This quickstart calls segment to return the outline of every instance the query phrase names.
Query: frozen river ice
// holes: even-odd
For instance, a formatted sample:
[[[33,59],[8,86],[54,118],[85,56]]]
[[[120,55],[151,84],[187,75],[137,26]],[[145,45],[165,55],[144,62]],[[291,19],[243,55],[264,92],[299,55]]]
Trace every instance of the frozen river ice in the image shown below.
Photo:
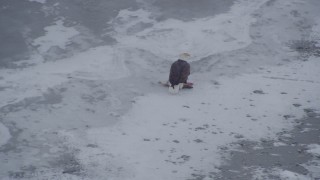
[[[54,179],[165,180],[252,179],[320,179],[319,151],[320,63],[320,2],[316,0],[196,0],[135,0],[88,0],[2,0],[0,6],[0,96],[0,179]],[[186,90],[175,96],[156,83],[167,79],[170,66],[182,51],[192,54],[190,80],[196,84],[194,89]],[[291,163],[299,164],[292,168]]]

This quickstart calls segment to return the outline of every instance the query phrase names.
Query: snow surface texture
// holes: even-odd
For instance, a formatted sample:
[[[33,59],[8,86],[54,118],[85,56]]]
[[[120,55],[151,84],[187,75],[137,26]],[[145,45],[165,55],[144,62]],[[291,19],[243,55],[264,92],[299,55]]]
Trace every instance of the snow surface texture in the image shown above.
[[[320,156],[320,145],[318,144],[311,144],[313,145],[309,145],[309,149],[310,148],[308,151],[308,152],[318,156]]]
[[[43,4],[46,3],[46,0],[30,0],[28,1],[41,3]]]
[[[188,22],[178,20],[170,19],[163,22],[157,23],[152,19],[150,13],[141,9],[136,11],[122,10],[116,18],[109,23],[116,27],[113,34],[119,43],[124,46],[145,49],[161,57],[164,57],[168,59],[177,59],[177,52],[193,52],[192,56],[194,60],[200,59],[214,53],[239,49],[245,47],[252,42],[249,36],[249,26],[256,20],[250,14],[267,1],[263,1],[247,1],[237,2],[228,13],[223,14],[212,17],[203,18]],[[151,23],[153,26],[144,30],[136,32],[135,27],[142,23],[146,24]]]
[[[318,166],[320,162],[319,158],[320,156],[320,144],[312,144],[307,146],[310,148],[306,151],[311,154],[312,154],[313,157],[315,157],[314,159],[305,164],[304,165],[305,168],[311,170],[309,171],[315,172],[314,175],[314,177],[320,177],[320,167]]]
[[[236,141],[240,138],[257,141],[262,138],[275,138],[276,133],[292,125],[292,121],[288,121],[287,116],[299,118],[303,116],[303,109],[298,110],[291,105],[297,102],[294,97],[308,101],[314,98],[314,94],[320,86],[317,81],[319,64],[316,60],[303,65],[299,63],[275,68],[269,68],[265,71],[257,74],[249,74],[230,79],[223,79],[220,86],[204,83],[199,85],[192,91],[183,91],[177,96],[158,94],[151,94],[137,99],[131,111],[123,117],[121,123],[114,127],[98,128],[89,130],[85,141],[81,144],[84,137],[74,139],[70,138],[72,144],[79,144],[76,146],[85,146],[85,142],[91,142],[99,147],[95,155],[90,148],[86,148],[78,155],[88,164],[106,161],[115,163],[115,172],[108,175],[114,179],[186,179],[192,174],[199,172],[209,175],[220,165],[218,148]],[[299,76],[290,80],[285,76],[295,73]],[[315,107],[319,102],[319,98],[313,103],[309,103],[310,107]],[[106,154],[103,159],[97,154]],[[288,92],[285,96],[280,92]],[[276,77],[270,74],[277,74]],[[303,93],[304,88],[307,92]],[[120,172],[123,176],[119,177]]]
[[[295,9],[306,4],[303,0],[260,1],[252,0],[237,0],[228,11],[219,15],[185,21],[170,18],[160,21],[154,18],[155,14],[147,8],[136,9],[132,8],[123,9],[111,20],[105,23],[113,30],[105,32],[103,36],[112,36],[117,42],[111,45],[100,45],[57,61],[46,61],[43,55],[55,48],[66,50],[82,32],[79,23],[76,27],[60,16],[44,29],[45,34],[33,39],[31,45],[36,49],[29,62],[15,62],[17,65],[28,63],[28,67],[19,69],[4,69],[0,71],[0,105],[1,109],[0,126],[0,159],[4,162],[0,172],[0,179],[68,179],[157,180],[214,179],[214,174],[219,172],[228,150],[237,148],[233,143],[240,140],[259,141],[263,139],[277,139],[277,133],[293,129],[295,119],[304,117],[306,109],[318,109],[320,104],[320,65],[319,56],[308,56],[306,61],[299,61],[299,54],[288,47],[286,43],[304,35],[305,31],[291,26],[308,21],[295,13]],[[183,90],[177,95],[168,94],[167,89],[155,84],[158,80],[166,80],[170,65],[178,56],[180,52],[190,52],[194,57],[190,62],[194,69],[190,78],[195,84],[195,89]],[[264,169],[256,169],[256,179],[263,179],[271,174],[284,179],[306,179],[317,176],[318,162],[304,165],[312,175],[303,175],[283,169],[270,169],[266,175]],[[307,31],[319,45],[319,21],[315,20],[301,28],[311,27]],[[318,156],[319,144],[309,145],[308,153]],[[273,12],[264,12],[269,6],[278,9]],[[43,9],[51,9],[46,6],[49,2],[37,0],[43,4]],[[279,142],[274,142],[275,146],[284,145]],[[293,15],[288,17],[287,11]]]
[[[278,169],[273,169],[272,172],[268,172],[267,174],[265,169],[257,169],[256,172],[256,176],[255,174],[254,179],[270,179],[270,174],[275,175],[273,176],[284,180],[311,180],[312,178],[308,176],[304,175],[303,175],[286,170]]]
[[[54,46],[58,46],[59,48],[63,49],[70,43],[69,38],[71,38],[79,34],[79,33],[75,28],[71,27],[67,28],[68,27],[63,26],[63,20],[59,20],[55,22],[55,25],[49,26],[45,28],[46,33],[47,34],[34,40],[33,45],[40,47],[38,49],[40,54],[47,52],[50,48]]]
[[[0,122],[0,138],[1,136],[0,141],[0,147],[4,144],[6,144],[8,140],[9,140],[11,136],[8,130],[8,128],[7,128],[2,124]]]

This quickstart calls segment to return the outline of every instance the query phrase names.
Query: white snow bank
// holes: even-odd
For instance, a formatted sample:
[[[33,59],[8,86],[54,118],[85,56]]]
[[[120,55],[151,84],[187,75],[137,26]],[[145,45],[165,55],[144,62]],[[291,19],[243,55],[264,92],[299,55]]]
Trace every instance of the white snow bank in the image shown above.
[[[320,20],[318,19],[317,18],[316,23],[312,28],[311,36],[310,34],[312,40],[315,41],[316,41],[317,44],[315,45],[318,47],[320,47]]]
[[[303,167],[307,169],[310,175],[315,179],[320,177],[320,161],[318,157],[320,156],[320,145],[318,144],[312,144],[308,145],[308,150],[306,151],[314,156],[312,160],[302,165]]]
[[[273,146],[277,147],[281,146],[285,146],[286,144],[282,142],[275,142],[274,141]]]
[[[274,175],[282,180],[309,180],[314,179],[307,175],[304,175],[290,171],[286,170],[278,169],[275,168],[271,169],[257,168],[256,170],[255,168],[254,174],[252,179],[259,180],[261,180],[270,179],[271,175],[274,179],[275,178]]]
[[[102,46],[97,48],[93,48],[69,58],[53,62],[49,62],[38,64],[38,65],[21,70],[11,70],[1,71],[0,74],[4,79],[0,81],[0,86],[7,88],[0,92],[1,103],[0,101],[0,108],[4,105],[16,102],[28,97],[38,96],[47,91],[48,88],[53,87],[69,80],[72,78],[102,80],[116,79],[128,76],[130,73],[124,63],[125,59],[121,56],[125,56],[126,52],[120,49],[107,46]]]
[[[7,127],[5,127],[1,122],[0,124],[0,147],[5,144],[7,143],[7,142],[11,137],[10,133]]]
[[[311,177],[314,177],[311,179],[315,179],[320,177],[320,160],[319,160],[315,158],[315,159],[312,160],[304,164],[302,164],[303,167],[308,170],[308,175],[309,173]]]
[[[42,3],[42,4],[46,3],[46,0],[28,0],[31,2],[35,2]]]
[[[309,150],[306,151],[317,156],[320,156],[320,145],[318,144],[310,144],[312,145],[308,145]]]
[[[286,170],[282,171],[279,172],[281,179],[286,180],[311,180],[311,178],[305,175],[304,175],[297,173]]]
[[[151,179],[155,180],[170,179],[187,179],[194,174],[202,174],[207,175],[211,172],[218,171],[215,167],[220,165],[222,161],[219,152],[221,148],[240,139],[245,139],[257,141],[263,138],[275,138],[277,133],[285,129],[289,129],[293,126],[295,118],[301,118],[304,114],[303,108],[318,107],[320,103],[320,91],[319,93],[320,83],[317,78],[320,74],[319,70],[320,62],[316,59],[301,63],[298,62],[279,67],[272,67],[261,70],[259,74],[246,74],[233,79],[227,78],[219,79],[220,85],[216,85],[205,82],[198,81],[193,90],[186,90],[175,96],[168,94],[165,89],[163,93],[151,94],[137,98],[131,111],[123,117],[121,122],[113,127],[95,128],[88,130],[86,138],[71,136],[70,142],[80,148],[79,159],[95,174],[99,175],[101,169],[109,169],[108,177],[116,179],[135,179],[144,180]],[[88,142],[97,145],[98,149],[93,150],[84,145]],[[299,102],[304,107],[298,108],[292,105]],[[94,162],[95,168],[90,167]]]
[[[203,57],[216,53],[225,51],[229,51],[242,48],[247,46],[251,43],[251,39],[249,35],[249,30],[251,23],[255,22],[255,18],[250,15],[267,1],[266,0],[256,1],[249,0],[251,1],[236,1],[229,12],[212,17],[208,17],[187,22],[174,19],[170,19],[159,23],[154,21],[151,16],[151,13],[141,9],[136,11],[122,10],[117,17],[116,19],[109,23],[115,26],[115,34],[112,35],[117,39],[117,41],[125,46],[144,49],[149,51],[161,57],[169,59],[175,59],[182,52],[190,52],[193,56],[193,60],[198,60]],[[143,27],[139,32],[139,26],[144,24],[152,24],[152,26],[143,30]]]
[[[50,26],[44,28],[46,32],[47,33],[43,36],[39,37],[33,41],[33,46],[38,46],[37,48],[40,54],[42,54],[48,51],[51,47],[56,46],[57,46],[62,49],[65,49],[68,44],[70,44],[70,38],[71,38],[79,34],[79,32],[73,27],[65,27],[63,24],[63,20],[57,20],[54,25]]]

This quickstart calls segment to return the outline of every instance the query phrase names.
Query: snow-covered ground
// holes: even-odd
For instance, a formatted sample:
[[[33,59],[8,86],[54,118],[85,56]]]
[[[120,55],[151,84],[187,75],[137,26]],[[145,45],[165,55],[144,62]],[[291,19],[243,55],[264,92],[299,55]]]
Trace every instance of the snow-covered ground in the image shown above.
[[[319,114],[320,106],[320,27],[319,14],[320,3],[316,0],[234,0],[227,4],[217,1],[202,1],[197,4],[187,1],[180,1],[180,5],[191,10],[196,7],[205,11],[195,13],[195,17],[187,19],[179,5],[164,0],[159,4],[171,7],[164,11],[157,3],[140,0],[133,5],[129,2],[80,1],[76,2],[30,0],[26,3],[32,4],[50,20],[36,35],[29,29],[22,33],[28,48],[28,57],[7,63],[8,57],[4,58],[0,72],[0,179],[65,179],[156,180],[215,179],[231,150],[236,151],[238,147],[237,142],[244,141],[258,142],[272,139],[276,147],[284,144],[279,141],[279,133],[291,131],[296,125],[295,120],[304,118],[309,109]],[[194,89],[183,90],[174,96],[156,82],[167,79],[170,66],[182,51],[192,54],[190,79],[195,85]],[[309,174],[301,174],[285,169],[274,168],[266,170],[263,166],[252,170],[252,179],[264,179],[272,177],[283,179],[306,179],[319,178],[319,144],[306,144],[307,153],[313,155],[312,165],[305,166]],[[215,5],[221,9],[218,13],[213,10],[209,16],[205,9]],[[114,11],[105,12],[103,8],[111,6],[118,7]],[[4,5],[1,10],[5,12],[16,4]],[[170,8],[177,12],[172,18]]]

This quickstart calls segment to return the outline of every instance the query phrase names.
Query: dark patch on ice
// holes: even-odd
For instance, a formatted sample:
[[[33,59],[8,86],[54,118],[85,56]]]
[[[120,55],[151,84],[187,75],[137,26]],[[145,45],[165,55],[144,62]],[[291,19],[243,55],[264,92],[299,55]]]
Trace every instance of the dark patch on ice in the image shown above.
[[[27,165],[29,166],[24,166],[18,171],[9,171],[8,174],[9,178],[17,179],[21,179],[32,178],[33,174],[35,174],[35,173],[37,169],[36,167],[32,165]]]
[[[15,64],[14,61],[28,60],[32,54],[37,53],[37,48],[32,43],[33,39],[45,35],[45,27],[53,24],[58,19],[63,19],[65,27],[75,27],[81,33],[76,37],[70,40],[72,42],[67,45],[66,50],[56,46],[52,48],[47,52],[41,55],[46,61],[50,61],[72,56],[76,52],[80,52],[96,46],[107,44],[113,44],[117,41],[107,33],[113,31],[112,27],[108,22],[117,16],[119,12],[124,9],[134,10],[138,9],[140,4],[135,1],[127,0],[110,1],[98,0],[91,1],[81,0],[59,1],[47,1],[45,5],[27,1],[12,0],[10,1],[6,0],[1,2],[0,21],[0,50],[0,68],[25,68],[34,64],[25,63]],[[130,31],[137,31],[137,28],[142,28],[146,25],[139,27],[135,27]]]
[[[211,79],[211,83],[218,86],[219,85],[221,85],[218,81],[212,80]]]
[[[265,93],[261,90],[254,90],[253,93],[258,94],[267,94]]]
[[[70,22],[83,25],[96,35],[98,36],[103,34],[106,29],[110,28],[107,22],[108,22],[118,15],[119,11],[124,9],[133,10],[133,11],[139,8],[137,3],[135,1],[127,0],[110,1],[98,0],[91,1],[83,0],[71,0],[67,1],[59,1],[60,5],[59,6],[59,15],[66,18]]]
[[[176,159],[183,160],[185,162],[190,160],[190,156],[186,155],[183,155],[180,157]]]
[[[25,177],[26,173],[22,171],[9,171],[8,174],[10,178],[19,179],[20,179],[27,178]]]
[[[184,105],[182,106],[185,108],[190,108],[190,106]]]
[[[28,109],[32,111],[37,111],[42,105],[57,104],[61,103],[63,98],[61,94],[54,89],[48,89],[48,91],[46,92],[41,96],[32,97],[26,98],[18,102],[11,104],[9,104],[0,108],[0,112],[1,112],[5,115],[9,113],[17,112],[24,109]]]
[[[97,148],[99,146],[95,144],[87,144],[87,147],[93,148]]]
[[[199,174],[195,173],[191,174],[192,178],[186,179],[189,180],[204,180],[206,177],[206,175]]]
[[[203,140],[199,139],[195,139],[194,142],[199,143],[203,143]]]
[[[244,136],[240,134],[235,134],[234,137],[238,139],[240,139],[244,138]]]
[[[11,88],[7,86],[0,86],[0,91],[4,91],[6,89]],[[1,81],[1,77],[0,79]]]
[[[195,131],[201,130],[205,130],[207,128],[202,127],[198,127],[194,129],[196,130]]]
[[[76,157],[74,152],[69,152],[64,154],[63,154],[58,157],[57,160],[50,163],[52,167],[60,168],[62,169],[62,173],[66,174],[81,175],[81,172],[83,172],[83,168],[80,162]]]
[[[203,127],[205,128],[209,128],[209,125],[208,124],[204,124]]]
[[[180,118],[179,120],[182,122],[186,122],[188,120],[185,118]]]
[[[65,87],[61,87],[57,89],[61,92],[59,93],[61,93],[65,92],[69,89]]]
[[[174,143],[179,143],[181,142],[177,140],[173,140]]]
[[[269,6],[273,6],[276,1],[277,0],[270,0],[266,2],[266,5]]]
[[[291,13],[290,14],[295,17],[300,17],[302,15],[297,11],[299,10],[293,10],[289,12]]]
[[[49,25],[52,20],[52,16],[45,16],[44,12],[41,11],[41,3],[31,3],[27,1],[12,0],[8,1],[1,1],[1,7],[8,7],[0,10],[0,40],[1,38],[0,47],[0,68],[15,68],[22,67],[13,63],[16,61],[29,58],[31,53],[32,47],[29,46],[31,39],[38,36],[44,32],[43,28],[48,25]]]
[[[182,156],[175,158],[177,159],[171,160],[165,160],[165,162],[167,162],[171,163],[175,165],[181,165],[185,163],[190,160],[191,157],[187,155],[182,155]],[[171,159],[172,157],[171,155],[167,156]],[[171,153],[173,153],[172,151]]]
[[[0,110],[3,114],[7,114],[12,112],[16,112],[29,107],[34,104],[36,104],[40,101],[41,97],[33,97],[29,98],[26,98],[23,100],[19,102],[13,104],[9,104],[5,106],[3,106]],[[29,108],[32,109],[34,108]]]
[[[296,103],[291,105],[295,106],[293,107],[300,107],[302,105],[300,104]]]
[[[304,111],[307,115],[309,117],[316,117],[318,115],[315,110],[315,109],[306,108],[305,110],[304,108]]]
[[[291,131],[283,131],[279,133],[279,137],[277,141],[265,139],[261,140],[261,142],[243,141],[238,142],[238,147],[236,151],[231,150],[230,155],[230,159],[228,159],[226,164],[218,168],[221,173],[213,173],[214,177],[213,179],[222,180],[236,179],[243,180],[252,179],[256,168],[263,168],[268,175],[269,172],[268,178],[273,179],[282,179],[272,174],[272,168],[278,168],[305,175],[309,174],[308,170],[303,167],[302,165],[317,157],[313,156],[306,151],[309,144],[319,144],[318,140],[320,129],[320,118],[318,113],[315,117],[315,110],[310,109],[306,109],[305,113],[314,113],[311,117],[307,117],[302,119],[296,120],[296,127]],[[312,130],[301,132],[304,128],[308,128],[312,125]],[[222,153],[226,153],[228,149],[222,149]],[[275,145],[275,143],[280,141],[281,145]]]
[[[17,164],[13,167],[8,166],[10,164],[3,164],[4,170],[8,170],[0,173],[7,172],[7,177],[14,179],[38,179],[43,173],[48,172],[52,172],[54,177],[54,174],[67,173],[75,175],[80,175],[82,171],[82,167],[78,161],[75,157],[75,152],[68,152],[70,148],[64,148],[63,154],[57,154],[48,152],[47,145],[41,145],[36,149],[39,149],[39,153],[36,155],[27,153],[31,149],[26,145],[16,144],[16,146],[20,146],[24,150],[18,153],[16,152],[10,152],[10,156],[18,156],[22,155],[21,160],[17,159],[13,159],[17,163],[24,162],[25,158],[24,156],[31,155],[31,157],[27,157],[28,160],[22,164]],[[32,156],[36,156],[36,160],[32,160]],[[39,161],[38,157],[42,157],[41,161]],[[34,143],[33,146],[40,142]],[[44,155],[48,158],[43,157]]]
[[[292,118],[296,117],[292,115],[283,115],[283,116],[286,120]]]
[[[204,124],[204,125],[201,126],[203,127],[199,126],[201,127],[197,127],[196,126],[195,131],[204,130],[208,129],[209,127],[209,125],[208,124]]]
[[[94,91],[89,94],[83,94],[81,97],[82,99],[91,104],[92,104],[96,103],[100,101],[103,101],[108,97],[108,93],[102,90],[96,90],[98,91]]]
[[[315,56],[320,57],[320,49],[319,42],[318,42],[314,40],[292,40],[292,41],[288,43],[288,45],[292,50],[296,51],[301,54],[301,59],[305,61],[311,56]]]
[[[95,110],[90,108],[88,108],[84,109],[88,112],[95,113],[96,111]]]

